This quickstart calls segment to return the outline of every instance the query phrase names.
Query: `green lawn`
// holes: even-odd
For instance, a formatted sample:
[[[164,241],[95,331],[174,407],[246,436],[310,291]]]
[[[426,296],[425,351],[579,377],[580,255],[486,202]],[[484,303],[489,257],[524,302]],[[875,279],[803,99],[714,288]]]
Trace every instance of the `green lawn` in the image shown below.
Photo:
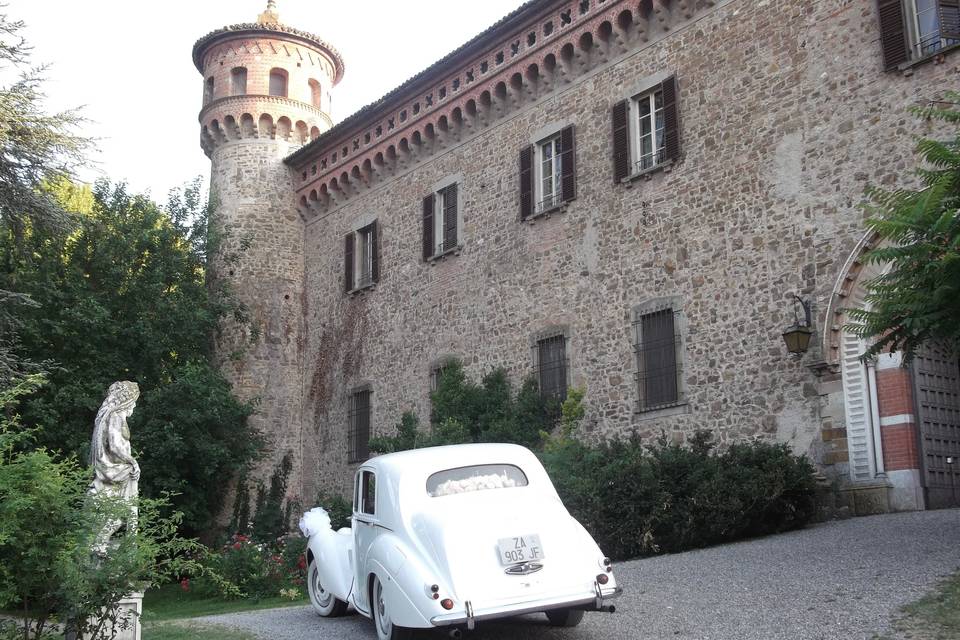
[[[144,623],[151,623],[242,611],[308,605],[307,598],[292,601],[288,599],[277,597],[256,601],[248,600],[224,600],[217,598],[200,598],[174,584],[149,591],[145,594],[143,619]],[[157,636],[164,639],[168,636]],[[164,625],[165,629],[171,625]],[[171,638],[182,636],[169,636]]]
[[[145,623],[142,628],[142,640],[256,640],[256,636],[245,632],[229,629],[224,629],[187,623]]]
[[[912,640],[960,640],[960,571],[938,585],[931,593],[917,601],[902,608],[901,615],[893,624],[896,638],[908,638]],[[889,636],[884,636],[881,640],[889,640]]]

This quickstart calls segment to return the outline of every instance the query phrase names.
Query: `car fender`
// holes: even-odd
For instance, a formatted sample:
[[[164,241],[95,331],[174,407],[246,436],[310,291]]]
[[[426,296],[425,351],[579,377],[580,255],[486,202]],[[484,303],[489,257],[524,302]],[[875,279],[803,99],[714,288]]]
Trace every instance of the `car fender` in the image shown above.
[[[433,626],[428,619],[441,611],[439,604],[429,591],[428,586],[437,583],[437,578],[427,571],[422,561],[415,555],[413,550],[398,537],[391,534],[381,536],[373,545],[368,556],[367,569],[368,580],[367,589],[372,583],[372,577],[376,574],[383,586],[384,602],[393,622],[401,627],[418,628],[427,628]]]
[[[308,561],[312,560],[316,562],[320,580],[325,589],[332,593],[337,599],[347,602],[353,587],[354,580],[353,563],[353,543],[352,535],[345,535],[326,529],[311,536],[308,542]]]

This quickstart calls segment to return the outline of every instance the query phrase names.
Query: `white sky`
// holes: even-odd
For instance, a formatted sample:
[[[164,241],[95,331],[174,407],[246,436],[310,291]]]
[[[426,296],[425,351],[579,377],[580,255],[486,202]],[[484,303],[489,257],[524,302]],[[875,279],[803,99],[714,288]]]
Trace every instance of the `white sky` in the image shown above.
[[[191,62],[192,43],[208,32],[233,23],[253,22],[266,5],[266,0],[10,0],[0,12],[27,23],[24,34],[34,49],[33,64],[50,63],[45,85],[49,112],[83,105],[83,113],[90,121],[80,133],[99,139],[98,152],[92,155],[102,173],[114,181],[124,180],[137,192],[149,190],[156,201],[165,202],[167,192],[199,175],[207,180],[210,163],[200,148],[198,116],[202,94],[202,78]],[[333,119],[337,122],[379,97],[493,24],[520,5],[523,0],[415,0],[404,2],[381,0],[326,2],[302,0],[277,0],[281,22],[318,35],[340,51],[347,71],[335,94]],[[96,176],[88,171],[82,178],[90,180]]]

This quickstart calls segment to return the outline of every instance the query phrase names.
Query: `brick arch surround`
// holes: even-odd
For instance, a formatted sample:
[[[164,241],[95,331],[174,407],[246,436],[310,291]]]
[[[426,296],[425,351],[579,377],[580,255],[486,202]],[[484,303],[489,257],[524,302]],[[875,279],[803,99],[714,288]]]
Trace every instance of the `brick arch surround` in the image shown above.
[[[915,411],[912,371],[904,365],[901,352],[885,354],[870,362],[862,362],[859,357],[869,344],[845,328],[850,322],[847,309],[869,309],[868,282],[888,271],[890,264],[863,261],[865,253],[882,245],[874,233],[867,233],[848,258],[835,285],[827,312],[824,335],[824,352],[841,373],[845,428],[849,460],[849,480],[868,489],[858,495],[862,501],[866,495],[878,503],[857,510],[915,510],[925,508],[921,475],[920,442]]]

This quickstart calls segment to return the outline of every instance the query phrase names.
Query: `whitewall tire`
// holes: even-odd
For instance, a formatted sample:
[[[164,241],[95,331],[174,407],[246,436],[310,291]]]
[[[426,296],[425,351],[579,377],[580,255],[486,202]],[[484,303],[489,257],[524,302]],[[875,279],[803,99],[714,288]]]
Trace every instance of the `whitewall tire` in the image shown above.
[[[376,629],[378,640],[410,640],[413,636],[410,629],[400,627],[394,624],[390,616],[389,609],[384,599],[384,589],[379,577],[374,576],[371,592],[372,597],[371,604],[374,624]]]
[[[325,617],[335,617],[343,615],[347,607],[346,603],[338,599],[330,592],[325,589],[320,580],[319,571],[316,560],[312,560],[308,565],[307,580],[309,597],[311,604],[318,614]]]

